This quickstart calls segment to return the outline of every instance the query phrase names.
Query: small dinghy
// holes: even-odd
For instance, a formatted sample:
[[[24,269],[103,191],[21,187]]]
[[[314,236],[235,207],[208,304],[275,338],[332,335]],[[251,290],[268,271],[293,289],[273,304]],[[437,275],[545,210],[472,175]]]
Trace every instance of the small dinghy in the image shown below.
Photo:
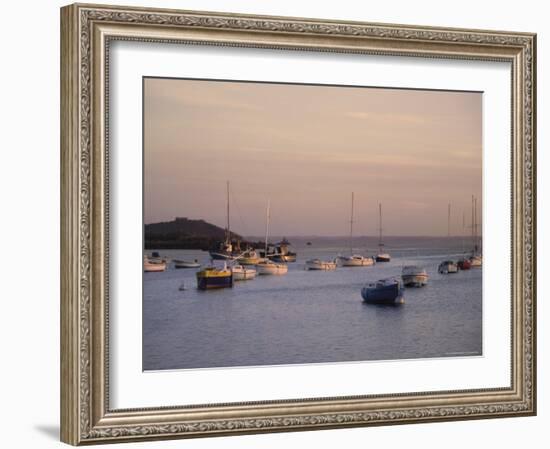
[[[175,268],[179,269],[198,268],[202,265],[195,259],[193,262],[183,260],[175,259],[174,260],[174,264]]]
[[[402,270],[402,280],[405,287],[422,287],[426,285],[428,281],[428,275],[425,269],[415,266],[404,266]]]
[[[325,261],[318,259],[311,259],[306,261],[305,268],[307,270],[322,270],[327,271],[336,269],[337,265],[335,261]]]
[[[403,287],[400,281],[396,279],[391,278],[387,279],[383,279],[367,284],[362,288],[361,293],[363,299],[365,303],[387,305],[398,305],[404,303],[403,292]]]
[[[458,266],[455,262],[448,260],[441,263],[438,268],[438,272],[441,274],[448,274],[457,273],[458,271]]]

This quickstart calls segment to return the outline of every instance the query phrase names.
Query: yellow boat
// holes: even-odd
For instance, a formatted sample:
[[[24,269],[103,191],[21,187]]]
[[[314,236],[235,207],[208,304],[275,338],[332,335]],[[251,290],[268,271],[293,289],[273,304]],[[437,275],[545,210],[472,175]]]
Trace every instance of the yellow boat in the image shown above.
[[[204,269],[196,273],[197,281],[197,288],[200,290],[204,290],[218,288],[229,288],[233,287],[233,278],[232,271],[225,266],[221,269],[211,266]]]

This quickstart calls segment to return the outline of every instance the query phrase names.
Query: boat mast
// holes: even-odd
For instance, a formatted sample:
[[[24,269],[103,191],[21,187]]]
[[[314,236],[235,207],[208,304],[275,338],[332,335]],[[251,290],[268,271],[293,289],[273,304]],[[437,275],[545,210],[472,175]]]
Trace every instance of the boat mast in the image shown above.
[[[452,236],[451,235],[451,203],[449,203],[448,206],[448,237]]]
[[[268,233],[269,229],[270,211],[270,200],[268,200],[266,214],[266,224],[265,243],[265,256],[267,259],[268,245]]]
[[[465,230],[465,213],[463,209],[462,220],[462,251],[464,254],[465,250],[464,240]]]
[[[471,202],[472,200],[471,207],[471,230],[472,244],[473,248],[475,246],[474,227],[474,195],[472,195],[472,197]]]
[[[382,240],[382,206],[380,202],[379,205],[379,244],[380,252],[383,245]]]
[[[478,227],[477,218],[477,196],[474,200],[474,249],[475,253],[479,252],[478,251],[478,232],[477,225]]]
[[[229,244],[231,242],[230,225],[230,217],[229,190],[229,181],[227,181],[226,184],[226,196],[227,194],[226,203],[226,221],[227,219],[226,226],[226,240]]]
[[[351,207],[350,226],[350,255],[353,255],[353,240],[352,242],[353,236],[353,228],[354,208],[354,192],[352,192],[351,197]]]

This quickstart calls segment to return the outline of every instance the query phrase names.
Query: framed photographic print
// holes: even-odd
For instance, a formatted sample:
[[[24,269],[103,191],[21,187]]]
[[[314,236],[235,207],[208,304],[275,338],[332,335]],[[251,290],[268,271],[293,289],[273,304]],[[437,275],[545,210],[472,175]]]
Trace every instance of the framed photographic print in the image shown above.
[[[535,140],[536,35],[527,33],[457,29],[91,5],[71,5],[61,9],[62,316],[61,343],[62,366],[61,431],[65,443],[80,444],[531,415],[536,413],[536,319]]]

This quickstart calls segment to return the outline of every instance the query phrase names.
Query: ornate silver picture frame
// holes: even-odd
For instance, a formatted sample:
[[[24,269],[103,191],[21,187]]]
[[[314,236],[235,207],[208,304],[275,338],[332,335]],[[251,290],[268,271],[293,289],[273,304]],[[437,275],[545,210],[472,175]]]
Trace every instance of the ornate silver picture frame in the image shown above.
[[[534,415],[536,411],[536,114],[536,35],[528,33],[441,28],[218,13],[75,4],[61,8],[61,440],[72,445],[269,432],[305,430]],[[511,151],[511,236],[511,374],[509,387],[351,396],[284,399],[132,409],[115,409],[110,405],[109,322],[109,83],[109,51],[114,41],[154,42],[161,44],[199,44],[226,47],[344,53],[360,55],[405,56],[456,60],[508,62],[511,66],[510,94],[512,101],[509,135]]]

